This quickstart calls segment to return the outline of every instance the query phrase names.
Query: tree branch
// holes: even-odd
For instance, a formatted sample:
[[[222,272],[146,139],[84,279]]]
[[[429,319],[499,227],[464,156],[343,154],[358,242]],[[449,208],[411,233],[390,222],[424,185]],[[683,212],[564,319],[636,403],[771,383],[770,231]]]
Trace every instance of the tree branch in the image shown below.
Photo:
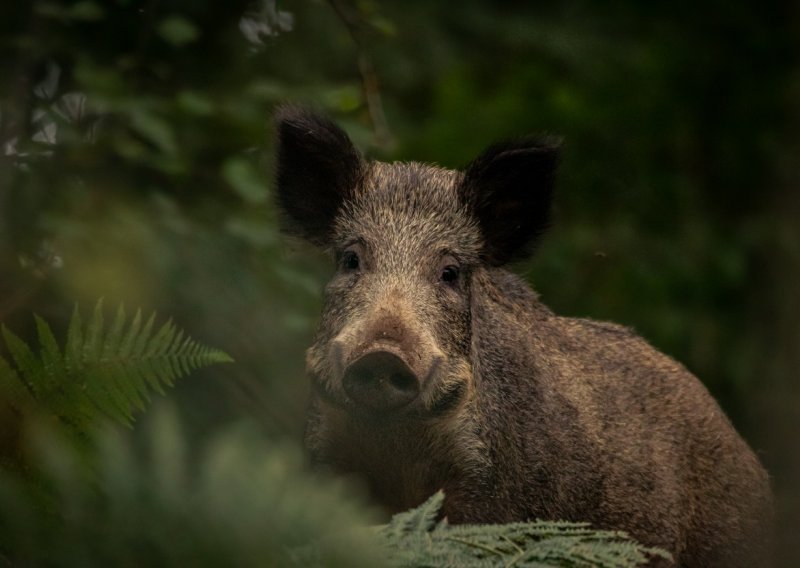
[[[342,0],[327,0],[346,28],[356,48],[359,72],[361,76],[366,103],[374,135],[374,141],[377,146],[384,149],[391,147],[393,141],[384,113],[378,78],[367,51],[362,35],[362,27],[348,7]]]

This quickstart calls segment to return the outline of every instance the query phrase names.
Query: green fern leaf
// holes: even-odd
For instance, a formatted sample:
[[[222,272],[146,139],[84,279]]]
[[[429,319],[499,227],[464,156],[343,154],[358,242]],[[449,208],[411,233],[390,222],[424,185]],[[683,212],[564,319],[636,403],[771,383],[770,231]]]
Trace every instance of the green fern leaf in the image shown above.
[[[68,371],[76,371],[80,365],[83,340],[83,326],[81,317],[77,304],[73,310],[68,329],[65,353],[65,360]]]
[[[392,523],[386,527],[391,530],[395,537],[412,534],[423,534],[433,529],[436,525],[439,512],[444,501],[444,493],[440,490],[419,507],[398,514],[393,517]]]
[[[133,356],[139,335],[142,330],[142,317],[141,310],[137,310],[132,322],[127,331],[123,333],[122,339],[118,352],[118,356],[122,359],[126,360]],[[142,369],[136,368],[132,368],[130,375],[130,383],[137,394],[134,400],[141,403],[142,407],[149,399],[149,391],[146,376]]]
[[[92,316],[87,328],[82,351],[83,360],[96,360],[100,358],[100,354],[104,322],[103,309],[103,301],[101,298],[94,308]]]
[[[153,313],[147,321],[144,327],[137,336],[133,348],[132,356],[139,356],[143,355],[147,345],[147,342],[151,335],[155,320],[156,313]]]
[[[439,492],[417,508],[394,516],[390,523],[380,528],[379,532],[392,564],[399,567],[479,567],[486,566],[557,567],[566,566],[584,568],[598,567],[615,568],[630,568],[646,564],[654,557],[670,558],[663,550],[641,546],[622,532],[595,530],[584,523],[552,522],[540,521],[499,525],[450,525],[445,522],[436,522],[445,495]]]
[[[34,315],[37,331],[38,338],[41,346],[41,359],[45,368],[56,367],[60,368],[63,364],[63,358],[60,349],[49,325],[38,315]]]
[[[35,404],[35,400],[26,384],[14,369],[10,365],[6,359],[0,356],[0,396],[5,394],[9,401],[21,407],[30,408]]]
[[[27,344],[6,327],[2,325],[2,334],[9,351],[18,369],[26,379],[40,374],[42,366],[40,361],[34,356]],[[41,390],[44,386],[30,381],[26,381],[28,385],[34,393]]]
[[[126,319],[124,305],[121,304],[118,308],[113,322],[105,338],[102,348],[102,356],[107,358],[118,352],[123,338],[122,334]]]
[[[124,333],[118,353],[122,357],[127,357],[131,355],[137,338],[141,329],[142,321],[141,309],[137,311],[131,324],[126,333]]]
[[[108,361],[117,356],[123,357],[120,352],[123,339],[123,332],[126,321],[124,306],[120,305],[117,311],[113,322],[105,335],[101,349],[101,360]],[[119,385],[121,398],[128,402],[128,414],[130,414],[130,404],[138,410],[143,410],[145,406],[146,387],[137,375],[132,375],[129,380],[115,380],[109,381]],[[108,369],[110,373],[118,373],[118,369],[112,367]]]
[[[25,342],[3,326],[2,334],[17,370],[4,360],[0,364],[0,395],[7,393],[12,402],[22,404],[26,392],[42,410],[54,414],[80,431],[85,431],[91,423],[103,417],[127,424],[131,424],[135,411],[145,408],[152,392],[162,393],[179,378],[198,368],[216,363],[233,361],[225,352],[200,345],[178,329],[172,321],[167,321],[154,333],[155,313],[142,325],[141,311],[137,311],[129,326],[123,305],[119,307],[110,326],[105,321],[102,299],[96,305],[88,322],[84,325],[77,305],[70,321],[63,353],[49,326],[42,318],[36,317],[39,352],[37,356]]]

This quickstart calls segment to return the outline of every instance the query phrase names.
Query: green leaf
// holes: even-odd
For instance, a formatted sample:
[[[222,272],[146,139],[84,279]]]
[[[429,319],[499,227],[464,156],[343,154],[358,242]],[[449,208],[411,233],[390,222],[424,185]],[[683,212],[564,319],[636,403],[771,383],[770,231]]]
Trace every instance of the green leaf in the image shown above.
[[[2,329],[2,334],[9,351],[18,369],[27,380],[26,381],[34,393],[40,390],[41,386],[33,381],[30,381],[30,377],[35,377],[40,375],[42,370],[42,363],[33,354],[27,344],[7,328],[3,324]]]
[[[214,113],[214,102],[208,97],[195,91],[185,90],[179,93],[176,97],[176,102],[179,108],[184,111],[199,116],[208,116]]]
[[[122,333],[126,319],[124,306],[120,305],[118,309],[114,320],[105,338],[102,350],[102,356],[106,359],[119,351],[122,340]]]
[[[265,223],[263,219],[252,219],[244,217],[231,217],[225,224],[225,228],[230,234],[235,236],[258,248],[262,248],[274,245],[278,240],[278,234],[273,225]]]
[[[438,513],[444,501],[444,492],[440,490],[429,498],[426,502],[414,509],[395,515],[389,525],[396,535],[412,533],[417,533],[430,531],[436,526]]]
[[[670,558],[663,550],[641,546],[622,532],[595,530],[584,523],[552,522],[539,521],[498,525],[451,525],[437,521],[445,495],[440,491],[417,508],[395,515],[389,524],[377,530],[392,565],[406,567],[431,566],[474,567],[481,566],[558,567],[566,566],[588,568],[599,566],[610,568],[631,568],[644,565],[653,557]]]
[[[0,356],[0,397],[25,408],[33,408],[35,402],[32,394],[22,379],[15,370],[11,367],[6,359]]]
[[[90,0],[82,0],[67,8],[55,2],[39,2],[35,4],[36,13],[44,17],[66,20],[91,21],[101,20],[104,16],[105,12],[101,6]]]
[[[268,194],[264,181],[256,172],[250,162],[241,158],[230,158],[222,165],[222,176],[235,192],[247,203],[257,204],[266,202]]]
[[[69,10],[68,14],[71,19],[89,21],[101,20],[104,17],[105,13],[102,7],[95,2],[88,0],[84,0],[74,3]]]
[[[153,112],[140,108],[136,108],[131,114],[131,126],[141,135],[156,146],[161,150],[169,154],[175,154],[177,151],[177,145],[174,134],[170,123]]]
[[[178,47],[185,45],[194,41],[199,37],[200,32],[196,25],[187,19],[181,16],[174,15],[163,19],[158,23],[157,30],[160,36],[166,41]]]
[[[135,410],[143,409],[153,391],[161,393],[179,378],[200,367],[220,362],[228,362],[232,359],[221,351],[202,346],[190,338],[171,321],[167,321],[154,334],[155,314],[151,315],[143,327],[139,309],[128,327],[124,308],[120,305],[110,326],[106,326],[102,299],[96,305],[89,321],[84,326],[79,309],[75,308],[68,328],[66,344],[63,354],[48,324],[42,318],[35,316],[40,350],[38,358],[26,343],[6,328],[2,328],[3,336],[16,366],[16,371],[4,359],[0,359],[0,389],[9,394],[12,404],[28,404],[31,398],[41,411],[55,415],[78,430],[85,430],[94,422],[107,417],[124,424],[132,423]]]
[[[34,315],[36,324],[38,337],[41,347],[41,356],[45,367],[60,367],[63,363],[62,355],[56,340],[49,325],[38,315]]]
[[[101,298],[96,305],[91,319],[88,326],[82,351],[82,360],[94,360],[99,359],[101,352],[102,337],[104,324],[103,307],[103,301]]]
[[[82,357],[83,336],[81,316],[77,305],[73,308],[73,313],[68,327],[65,354],[66,372],[74,371],[80,368]]]

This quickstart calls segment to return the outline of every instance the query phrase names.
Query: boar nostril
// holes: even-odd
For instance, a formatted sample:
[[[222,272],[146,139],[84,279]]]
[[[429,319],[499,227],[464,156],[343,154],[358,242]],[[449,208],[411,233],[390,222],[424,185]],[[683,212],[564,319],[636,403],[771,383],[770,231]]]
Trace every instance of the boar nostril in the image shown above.
[[[417,388],[417,381],[412,375],[408,374],[395,373],[391,375],[391,382],[394,387],[395,388],[401,391],[411,391]]]
[[[399,408],[409,403],[419,395],[420,387],[419,381],[415,374],[401,357],[387,351],[374,351],[364,355],[349,366],[344,372],[343,385],[345,390],[355,403],[370,410],[389,410]]]

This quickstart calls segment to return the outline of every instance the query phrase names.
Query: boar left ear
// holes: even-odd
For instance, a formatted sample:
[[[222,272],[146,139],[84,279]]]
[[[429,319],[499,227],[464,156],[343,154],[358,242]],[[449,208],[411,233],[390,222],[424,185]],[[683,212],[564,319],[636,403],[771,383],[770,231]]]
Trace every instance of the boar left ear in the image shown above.
[[[558,139],[523,139],[493,145],[487,149],[466,168],[461,188],[462,195],[478,221],[484,240],[483,258],[490,264],[497,266],[523,258],[531,252],[540,236],[549,225],[555,173],[558,164],[560,143]]]
[[[343,130],[330,120],[301,107],[287,105],[279,108],[274,116],[277,133],[277,172],[276,181],[278,206],[284,214],[285,229],[322,247],[329,243],[335,218],[345,200],[352,194],[362,175],[363,163],[361,156]]]

